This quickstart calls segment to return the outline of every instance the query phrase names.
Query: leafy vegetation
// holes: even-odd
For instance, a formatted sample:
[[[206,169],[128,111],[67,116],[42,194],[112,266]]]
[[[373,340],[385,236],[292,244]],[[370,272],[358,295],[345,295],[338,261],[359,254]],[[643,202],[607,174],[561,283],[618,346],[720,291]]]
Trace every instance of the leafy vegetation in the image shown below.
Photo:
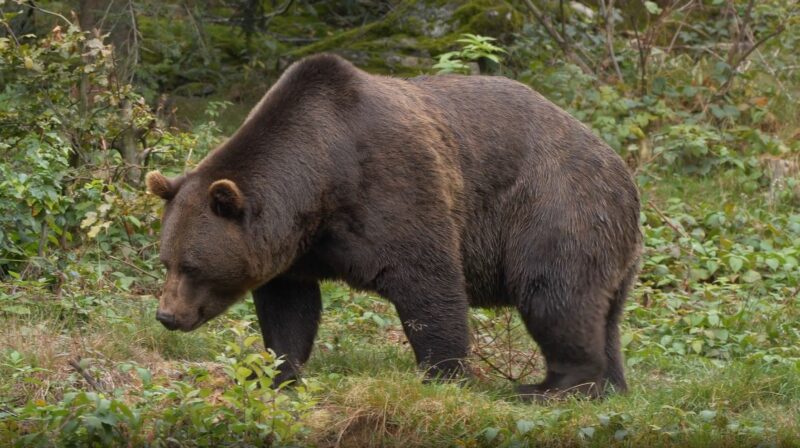
[[[438,73],[449,73],[470,74],[471,70],[468,63],[489,62],[496,64],[500,64],[501,60],[499,55],[506,52],[504,49],[493,44],[494,38],[483,36],[479,36],[472,34],[465,34],[460,38],[455,41],[464,45],[460,50],[444,53],[438,56],[438,62],[432,68],[438,69]],[[480,66],[478,66],[476,71],[480,72]]]
[[[0,2],[0,356],[0,442],[16,446],[95,446],[118,445],[187,446],[231,445],[546,446],[791,446],[800,444],[800,267],[800,165],[800,65],[800,12],[796,1],[659,0],[654,2],[432,1],[131,1],[126,8],[108,8],[108,2]],[[318,51],[337,51],[371,72],[410,75],[443,72],[501,74],[528,84],[587,124],[625,158],[640,184],[645,248],[639,281],[627,306],[622,332],[631,392],[601,401],[566,400],[545,406],[524,404],[514,398],[513,383],[537,381],[543,368],[537,349],[514,314],[503,310],[473,311],[473,378],[463,385],[422,383],[394,310],[381,298],[333,282],[322,285],[326,314],[303,384],[269,389],[279,361],[262,347],[252,304],[246,301],[192,334],[168,333],[153,319],[162,269],[157,261],[160,201],[142,193],[141,174],[151,166],[173,174],[189,169],[238,125],[249,108],[292,59]]]

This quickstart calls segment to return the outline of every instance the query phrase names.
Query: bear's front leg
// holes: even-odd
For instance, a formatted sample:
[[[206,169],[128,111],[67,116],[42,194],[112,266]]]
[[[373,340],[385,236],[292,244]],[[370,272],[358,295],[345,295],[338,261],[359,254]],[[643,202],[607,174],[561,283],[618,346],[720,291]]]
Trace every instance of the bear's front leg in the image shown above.
[[[285,381],[297,378],[303,365],[309,358],[320,321],[322,306],[320,288],[316,282],[297,281],[279,277],[253,291],[253,297],[265,346],[273,351],[279,356],[284,356],[285,361],[280,367],[280,373],[273,381],[274,387]]]
[[[414,351],[417,363],[429,379],[455,379],[463,376],[466,370],[465,362],[469,349],[468,318],[468,302],[463,287],[463,275],[455,269],[440,266],[436,267],[414,266],[405,265],[396,269],[389,269],[382,276],[379,283],[379,293],[390,300],[397,310],[407,337]]]

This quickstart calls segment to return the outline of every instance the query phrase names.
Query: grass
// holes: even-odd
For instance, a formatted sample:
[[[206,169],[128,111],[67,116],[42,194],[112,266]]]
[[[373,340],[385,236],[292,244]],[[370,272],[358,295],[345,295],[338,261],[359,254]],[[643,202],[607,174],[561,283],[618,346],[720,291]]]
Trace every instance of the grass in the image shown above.
[[[324,319],[320,340],[305,375],[321,383],[320,401],[304,422],[310,428],[303,441],[314,446],[487,446],[512,442],[540,446],[607,446],[612,443],[627,446],[754,446],[765,441],[779,447],[800,444],[797,431],[800,413],[800,378],[796,365],[764,365],[740,359],[718,364],[700,356],[655,356],[628,369],[631,392],[599,401],[572,399],[547,406],[523,404],[514,397],[512,383],[496,377],[477,378],[462,386],[451,384],[422,384],[408,346],[397,338],[395,324],[374,328],[365,339],[366,327],[355,321],[355,334],[334,342],[344,316],[333,309]],[[148,367],[156,381],[178,381],[188,364],[216,368],[207,345],[233,336],[221,328],[238,323],[226,316],[210,328],[190,334],[167,333],[152,326],[150,316],[136,313],[127,322],[109,323],[101,321],[81,331],[70,330],[51,320],[46,322],[6,321],[0,339],[2,346],[19,351],[34,371],[18,376],[7,363],[1,370],[3,396],[11,403],[20,404],[29,399],[51,401],[62,395],[66,387],[92,388],[66,361],[83,358],[92,379],[106,390],[137,388],[141,386],[134,377],[122,373],[114,366],[131,362]],[[223,391],[230,383],[217,372],[216,388]],[[249,333],[257,334],[252,324]]]
[[[323,284],[325,311],[314,352],[304,375],[319,387],[307,412],[296,414],[303,429],[290,442],[316,446],[772,446],[800,446],[800,361],[796,272],[769,268],[765,258],[777,252],[788,261],[797,240],[796,216],[789,205],[765,210],[757,195],[742,195],[734,177],[719,176],[707,179],[687,177],[661,183],[650,181],[644,215],[648,245],[640,282],[630,299],[623,328],[630,392],[594,402],[573,398],[547,405],[526,404],[515,398],[509,377],[533,383],[541,376],[543,362],[517,320],[501,312],[480,312],[474,320],[476,346],[499,365],[504,374],[476,357],[471,361],[476,375],[463,384],[423,384],[393,308],[380,298],[333,283]],[[0,439],[20,434],[19,425],[36,425],[35,421],[14,421],[14,413],[27,403],[41,406],[57,403],[72,390],[96,391],[128,403],[151,400],[148,415],[158,418],[182,401],[154,400],[153,385],[175,391],[178,383],[207,397],[210,408],[228,403],[219,398],[235,384],[218,355],[231,343],[259,334],[252,304],[246,301],[193,334],[167,332],[154,319],[153,283],[130,292],[116,291],[88,305],[65,307],[47,297],[24,301],[30,309],[28,314],[3,314],[0,330]],[[737,210],[723,225],[708,217],[729,202]],[[695,277],[713,261],[723,266],[709,277]],[[759,272],[759,281],[743,282],[742,272],[749,268]],[[733,256],[744,258],[741,271],[726,268]],[[480,337],[508,329],[514,328],[489,344]],[[148,371],[148,378],[134,374],[131,365]],[[192,446],[191,430],[179,439]],[[696,197],[690,204],[670,199]],[[769,240],[769,251],[756,248]],[[665,215],[654,217],[654,206]]]

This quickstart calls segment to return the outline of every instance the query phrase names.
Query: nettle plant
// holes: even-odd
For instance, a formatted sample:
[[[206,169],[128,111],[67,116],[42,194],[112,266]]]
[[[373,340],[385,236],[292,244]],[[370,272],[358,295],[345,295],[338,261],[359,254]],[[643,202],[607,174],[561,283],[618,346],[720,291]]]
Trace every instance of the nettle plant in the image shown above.
[[[445,53],[438,56],[438,62],[432,67],[438,70],[439,74],[451,73],[466,74],[470,74],[472,70],[469,63],[486,64],[493,64],[498,67],[501,62],[502,54],[506,54],[506,50],[493,44],[496,39],[491,37],[465,33],[455,42],[462,43],[462,49]]]

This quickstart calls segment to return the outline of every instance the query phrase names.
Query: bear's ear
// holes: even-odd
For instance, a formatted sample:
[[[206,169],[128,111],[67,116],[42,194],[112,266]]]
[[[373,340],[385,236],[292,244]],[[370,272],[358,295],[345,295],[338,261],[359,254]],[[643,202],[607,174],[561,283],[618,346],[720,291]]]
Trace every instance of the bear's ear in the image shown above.
[[[244,207],[244,196],[238,187],[233,181],[226,179],[214,181],[209,188],[210,204],[213,212],[219,216],[229,218],[235,218],[240,216]]]
[[[149,192],[158,196],[165,200],[169,200],[173,198],[177,190],[177,186],[174,182],[167,178],[157,171],[152,171],[146,174],[145,182],[147,189]]]

